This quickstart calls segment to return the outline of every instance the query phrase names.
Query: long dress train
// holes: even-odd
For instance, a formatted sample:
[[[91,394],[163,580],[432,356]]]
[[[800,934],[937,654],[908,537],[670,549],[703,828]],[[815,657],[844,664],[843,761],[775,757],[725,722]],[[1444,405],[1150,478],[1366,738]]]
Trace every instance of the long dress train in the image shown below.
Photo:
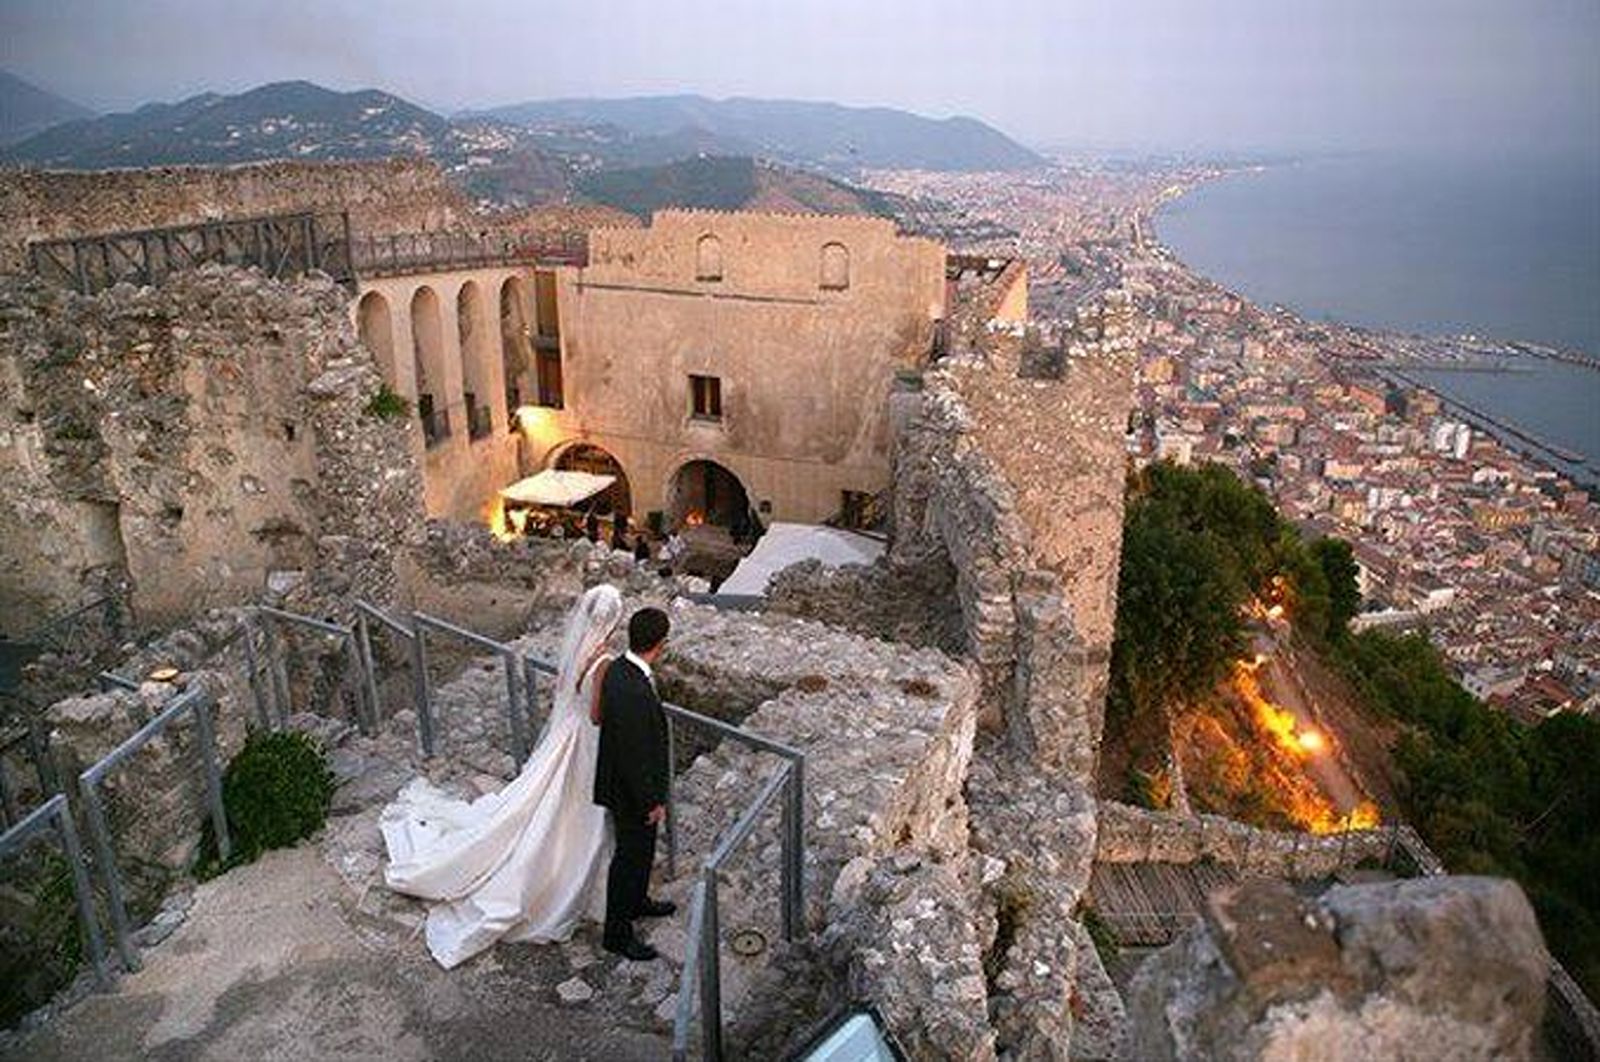
[[[599,729],[590,722],[586,710],[599,667],[590,667],[572,696],[558,699],[549,726],[521,773],[501,791],[483,795],[469,804],[444,793],[421,778],[411,781],[383,812],[379,822],[390,857],[385,880],[396,891],[437,902],[427,915],[426,940],[439,964],[449,969],[500,940],[541,942],[567,939],[580,920],[603,920],[606,876],[614,842],[605,811],[591,802]]]

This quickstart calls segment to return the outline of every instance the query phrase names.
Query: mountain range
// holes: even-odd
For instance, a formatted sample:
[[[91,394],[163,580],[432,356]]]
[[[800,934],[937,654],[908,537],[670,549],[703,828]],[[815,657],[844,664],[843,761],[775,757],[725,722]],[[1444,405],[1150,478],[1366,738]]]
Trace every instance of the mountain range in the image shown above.
[[[0,114],[18,111],[66,119],[0,148],[0,162],[65,169],[234,164],[279,159],[324,160],[419,155],[432,158],[475,200],[491,205],[524,206],[582,198],[641,214],[665,205],[888,214],[888,198],[848,184],[848,177],[868,168],[988,169],[1032,166],[1040,157],[990,127],[968,117],[937,120],[883,108],[852,108],[829,104],[684,96],[534,102],[446,117],[380,90],[336,91],[303,81],[273,83],[232,95],[206,93],[173,103],[150,103],[130,112],[92,116],[17,79],[0,83]],[[34,93],[59,103],[52,112]]]
[[[19,141],[60,123],[91,116],[92,111],[0,69],[0,145]]]
[[[706,154],[755,155],[847,175],[869,168],[952,170],[1013,170],[1043,163],[1041,157],[982,122],[966,117],[932,119],[893,109],[848,107],[831,103],[735,98],[716,100],[694,95],[615,99],[573,99],[527,102],[479,112],[485,117],[554,132],[573,127],[609,127],[623,131],[640,148],[693,138]]]

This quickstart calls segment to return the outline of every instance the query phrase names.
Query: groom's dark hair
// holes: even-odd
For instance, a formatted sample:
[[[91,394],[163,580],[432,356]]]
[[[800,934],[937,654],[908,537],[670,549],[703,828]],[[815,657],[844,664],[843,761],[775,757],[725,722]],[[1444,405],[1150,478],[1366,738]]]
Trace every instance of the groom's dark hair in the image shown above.
[[[670,622],[666,613],[659,608],[645,607],[635,612],[630,619],[628,629],[629,649],[636,653],[643,653],[655,648],[666,638],[670,627]]]

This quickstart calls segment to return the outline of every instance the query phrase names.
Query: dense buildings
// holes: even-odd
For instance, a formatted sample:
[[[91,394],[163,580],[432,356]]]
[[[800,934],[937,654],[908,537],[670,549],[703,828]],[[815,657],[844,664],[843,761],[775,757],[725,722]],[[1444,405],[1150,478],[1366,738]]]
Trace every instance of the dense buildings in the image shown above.
[[[880,186],[946,201],[963,217],[985,216],[1017,236],[985,247],[1018,250],[1030,261],[1034,315],[1069,314],[1078,290],[1120,283],[1142,308],[1140,413],[1129,426],[1128,449],[1137,460],[1218,461],[1265,489],[1308,534],[1335,534],[1356,543],[1367,613],[1358,622],[1427,630],[1465,682],[1525,721],[1559,710],[1591,711],[1600,706],[1600,516],[1588,493],[1444,408],[1436,396],[1404,382],[1404,359],[1448,359],[1468,364],[1497,354],[1482,343],[1395,335],[1301,319],[1284,310],[1261,308],[1190,271],[1154,239],[1149,218],[1160,202],[1222,172],[1208,166],[1062,166],[1047,176],[884,174]]]

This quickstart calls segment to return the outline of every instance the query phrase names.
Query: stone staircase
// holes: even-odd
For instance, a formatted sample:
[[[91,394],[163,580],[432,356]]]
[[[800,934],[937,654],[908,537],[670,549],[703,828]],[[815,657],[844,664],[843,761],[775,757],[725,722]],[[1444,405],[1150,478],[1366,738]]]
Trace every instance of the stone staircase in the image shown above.
[[[787,617],[735,616],[679,601],[672,606],[673,640],[658,673],[667,699],[804,751],[806,758],[805,912],[808,931],[828,925],[832,887],[844,866],[902,848],[959,847],[966,833],[961,788],[976,713],[976,683],[967,669],[933,650],[912,650]],[[321,724],[340,783],[322,852],[357,900],[354,911],[386,932],[408,935],[419,952],[426,905],[383,888],[378,814],[403,784],[418,773],[467,800],[502,786],[514,773],[502,664],[483,656],[433,688],[438,754],[426,762],[419,755],[411,711],[395,712],[376,737],[365,737],[340,724]],[[582,927],[569,942],[542,950],[562,957],[547,989],[566,1006],[604,1011],[607,1020],[654,1035],[670,1036],[687,941],[688,900],[705,858],[782,761],[729,740],[711,741],[678,723],[679,769],[675,783],[677,846],[675,875],[666,865],[665,842],[659,846],[654,894],[679,903],[675,917],[640,925],[663,959],[643,964],[620,960],[600,950],[597,927]],[[733,1025],[751,1008],[780,1006],[759,988],[775,961],[791,961],[780,925],[780,802],[772,803],[720,879],[722,1003],[725,1021]],[[513,643],[519,651],[551,660],[560,631],[545,628]],[[534,946],[498,947],[461,967],[467,976],[481,963],[497,964]]]

